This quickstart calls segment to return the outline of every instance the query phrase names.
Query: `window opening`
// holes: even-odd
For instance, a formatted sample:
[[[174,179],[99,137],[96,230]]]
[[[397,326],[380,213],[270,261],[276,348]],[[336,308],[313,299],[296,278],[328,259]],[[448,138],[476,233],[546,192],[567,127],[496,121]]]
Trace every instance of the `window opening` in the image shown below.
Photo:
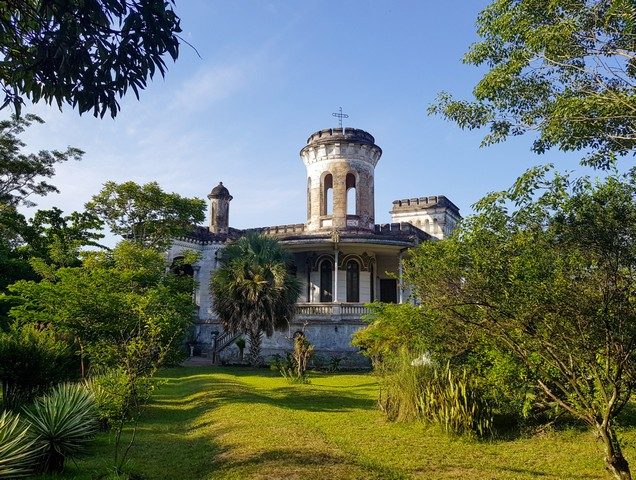
[[[357,261],[353,260],[348,260],[346,267],[346,278],[347,302],[359,302],[359,265]]]
[[[320,271],[320,302],[333,302],[333,277],[332,262],[329,260],[325,260],[321,262]]]

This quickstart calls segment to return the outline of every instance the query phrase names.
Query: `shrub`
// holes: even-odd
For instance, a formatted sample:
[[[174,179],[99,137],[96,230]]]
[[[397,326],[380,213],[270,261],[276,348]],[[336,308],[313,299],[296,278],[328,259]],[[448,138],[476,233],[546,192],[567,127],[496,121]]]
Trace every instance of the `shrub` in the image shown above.
[[[492,433],[492,411],[482,397],[468,377],[465,369],[459,375],[455,374],[448,363],[442,368],[432,367],[432,376],[428,376],[428,381],[419,397],[419,409],[423,418],[439,425],[447,432],[462,434],[475,433],[481,437]],[[428,365],[416,368],[431,369]]]
[[[36,444],[35,440],[29,436],[29,425],[21,422],[18,414],[13,414],[5,410],[0,416],[0,478],[21,478],[30,476],[32,474],[41,450]]]
[[[62,471],[65,460],[83,453],[87,445],[98,429],[94,397],[85,385],[67,383],[59,385],[53,389],[51,393],[37,399],[32,409],[24,410],[25,416],[31,425],[30,431],[37,444],[43,449],[42,470],[46,472]]]
[[[137,377],[133,386],[129,378],[122,369],[114,369],[92,378],[88,385],[94,396],[97,415],[104,429],[114,426],[121,422],[132,420],[140,407],[148,403],[156,384],[152,379],[144,377]]]
[[[441,368],[431,361],[423,362],[424,356],[418,356],[414,361],[406,350],[402,350],[400,354],[376,366],[376,370],[380,375],[380,386],[379,407],[391,421],[407,421],[421,418],[426,421],[440,425],[447,432],[461,434],[476,434],[484,437],[492,432],[492,409],[484,400],[475,381],[471,379],[464,368],[458,376],[451,368],[449,362]]]
[[[376,372],[379,376],[379,388],[378,406],[390,421],[407,421],[414,420],[420,416],[419,402],[424,386],[429,382],[431,370],[423,366],[411,366],[411,356],[408,351],[401,349],[398,354],[387,358],[382,362],[376,362]]]
[[[314,347],[302,332],[297,332],[294,337],[294,348],[292,352],[287,353],[285,357],[276,354],[270,362],[270,369],[278,372],[289,381],[299,383],[307,383],[308,381],[306,373],[309,362],[314,352]]]
[[[78,374],[77,359],[70,345],[50,330],[31,325],[18,326],[14,324],[8,332],[0,332],[0,380],[2,384],[3,403],[6,408],[16,408],[22,404],[30,401],[36,396],[44,392],[53,385],[73,378]]]
[[[293,369],[293,374],[296,381],[306,382],[307,380],[306,373],[308,364],[314,353],[315,348],[301,331],[294,335],[294,348],[292,353]]]
[[[276,354],[272,356],[269,362],[269,366],[270,370],[275,371],[281,374],[282,376],[287,377],[288,373],[293,370],[293,362],[291,354],[289,352],[284,355]]]

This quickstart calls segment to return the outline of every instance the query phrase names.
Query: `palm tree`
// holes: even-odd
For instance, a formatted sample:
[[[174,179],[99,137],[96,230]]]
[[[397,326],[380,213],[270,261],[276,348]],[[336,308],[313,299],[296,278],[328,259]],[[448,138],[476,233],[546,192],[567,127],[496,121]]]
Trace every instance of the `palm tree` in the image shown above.
[[[291,257],[275,239],[259,234],[248,234],[223,249],[220,259],[220,266],[214,273],[210,286],[214,301],[214,308],[226,331],[246,334],[250,341],[250,363],[254,366],[258,365],[261,347],[262,333],[271,336],[275,330],[285,328],[295,315],[296,302],[300,293],[300,286],[298,280],[290,271]]]

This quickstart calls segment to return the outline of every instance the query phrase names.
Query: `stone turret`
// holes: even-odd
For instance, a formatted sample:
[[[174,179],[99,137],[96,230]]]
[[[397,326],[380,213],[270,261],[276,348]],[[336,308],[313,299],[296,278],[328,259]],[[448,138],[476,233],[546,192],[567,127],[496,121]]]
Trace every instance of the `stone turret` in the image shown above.
[[[307,145],[301,150],[300,155],[307,169],[307,231],[321,230],[370,229],[374,229],[374,169],[382,154],[381,148],[376,145],[374,137],[363,130],[350,128],[323,129],[308,137]]]
[[[433,196],[395,200],[391,212],[392,222],[396,223],[405,222],[409,223],[417,227],[435,237],[441,239],[448,237],[452,232],[461,218],[458,207],[445,196],[439,195]]]
[[[213,188],[209,195],[207,196],[210,201],[210,223],[209,228],[210,232],[217,234],[227,234],[229,230],[229,203],[233,198],[221,181],[217,186]]]

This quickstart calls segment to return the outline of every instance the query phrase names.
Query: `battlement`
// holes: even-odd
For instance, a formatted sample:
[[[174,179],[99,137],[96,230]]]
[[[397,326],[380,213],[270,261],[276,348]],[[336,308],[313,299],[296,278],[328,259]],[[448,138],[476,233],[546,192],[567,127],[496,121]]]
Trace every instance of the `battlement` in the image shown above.
[[[306,146],[300,151],[300,155],[306,165],[310,165],[317,162],[332,161],[351,161],[355,160],[370,163],[374,168],[382,154],[382,149],[374,143],[375,141],[374,137],[363,130],[350,128],[334,128],[319,131],[310,136]]]
[[[361,143],[371,145],[375,145],[375,140],[373,136],[364,130],[344,127],[345,128],[335,128],[323,129],[312,134],[307,141],[307,145],[317,145],[344,141],[349,142]]]
[[[456,214],[459,215],[459,208],[446,197],[442,195],[431,196],[407,199],[396,200],[392,202],[393,206],[392,212],[416,211],[419,210],[430,209],[438,207],[448,208]]]
[[[303,234],[306,228],[305,224],[289,224],[285,225],[281,225],[261,227],[246,229],[246,232],[257,232],[262,234],[274,236],[296,234]]]

